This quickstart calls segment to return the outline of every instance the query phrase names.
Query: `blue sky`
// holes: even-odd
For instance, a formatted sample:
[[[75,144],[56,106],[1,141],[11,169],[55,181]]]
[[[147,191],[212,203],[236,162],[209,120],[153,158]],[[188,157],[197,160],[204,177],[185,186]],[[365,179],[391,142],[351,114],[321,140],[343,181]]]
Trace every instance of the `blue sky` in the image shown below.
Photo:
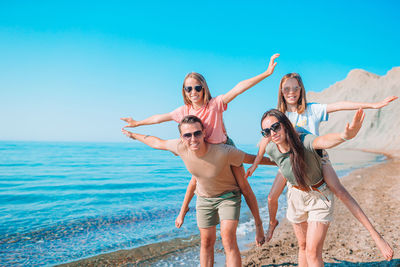
[[[214,96],[225,93],[237,83],[264,71],[272,54],[281,54],[274,74],[230,103],[224,116],[229,135],[238,143],[253,144],[259,140],[259,121],[263,111],[276,106],[279,80],[287,72],[301,73],[307,91],[320,91],[345,78],[350,70],[360,68],[381,75],[400,63],[398,1],[308,1],[304,4],[297,1],[205,1],[115,1],[111,2],[95,1],[1,1],[0,8],[0,140],[97,141],[121,142],[127,139],[119,133],[123,123],[118,119],[122,116],[131,116],[136,119],[143,119],[154,114],[168,112],[183,104],[180,88],[185,74],[191,71],[201,72],[205,77]],[[137,128],[138,132],[169,138],[178,137],[176,123],[168,123]]]

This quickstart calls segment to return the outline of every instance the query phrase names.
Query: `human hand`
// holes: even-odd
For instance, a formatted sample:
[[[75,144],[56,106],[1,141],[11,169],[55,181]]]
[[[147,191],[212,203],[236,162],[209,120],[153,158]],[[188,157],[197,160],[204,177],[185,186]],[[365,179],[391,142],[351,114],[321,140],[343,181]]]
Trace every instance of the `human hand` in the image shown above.
[[[137,139],[133,137],[133,133],[124,129],[123,127],[122,129],[122,133],[128,137],[134,139],[134,140]]]
[[[278,63],[273,61],[281,55],[277,53],[272,56],[271,56],[268,68],[266,72],[268,76],[272,74],[276,65],[278,65],[276,64]]]
[[[131,117],[126,117],[124,118],[119,118],[122,120],[128,123],[128,125],[124,126],[124,128],[131,127],[133,127],[131,128],[139,126],[137,121],[132,119]]]
[[[256,246],[261,246],[265,243],[265,239],[264,230],[261,222],[260,225],[256,226],[256,235],[255,239],[256,243]]]
[[[257,167],[256,165],[255,167],[254,163],[252,166],[248,168],[245,174],[245,179],[246,179],[251,176],[252,176],[253,173]]]
[[[377,109],[379,109],[386,106],[391,102],[397,99],[399,97],[395,96],[391,96],[387,97],[383,100],[379,102],[373,104],[372,107],[372,108]]]
[[[188,208],[185,213],[182,214],[182,212],[180,212],[175,221],[175,225],[178,229],[179,228],[183,225],[184,221],[184,218],[186,214],[189,210],[189,208]]]
[[[362,125],[363,121],[365,117],[365,114],[361,108],[355,113],[355,114],[352,121],[350,125],[347,123],[344,131],[341,135],[342,139],[348,140],[353,138],[356,136],[360,129]]]

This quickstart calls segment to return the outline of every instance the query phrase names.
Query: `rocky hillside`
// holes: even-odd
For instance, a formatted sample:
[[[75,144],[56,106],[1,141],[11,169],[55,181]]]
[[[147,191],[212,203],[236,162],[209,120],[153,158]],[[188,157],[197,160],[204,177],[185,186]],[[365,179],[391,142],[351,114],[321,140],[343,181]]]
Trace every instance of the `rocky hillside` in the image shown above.
[[[307,95],[308,102],[326,103],[327,104],[342,101],[369,102],[378,102],[389,96],[395,95],[400,97],[400,67],[395,67],[382,77],[359,69],[352,70],[344,80],[336,83],[320,93],[310,92]],[[391,150],[400,149],[400,99],[396,100],[380,110],[365,110],[366,115],[362,129],[356,138],[340,146],[340,148],[354,148],[376,150]],[[342,131],[346,123],[351,121],[354,111],[339,111],[341,112],[330,113],[329,121],[322,124],[320,134]]]

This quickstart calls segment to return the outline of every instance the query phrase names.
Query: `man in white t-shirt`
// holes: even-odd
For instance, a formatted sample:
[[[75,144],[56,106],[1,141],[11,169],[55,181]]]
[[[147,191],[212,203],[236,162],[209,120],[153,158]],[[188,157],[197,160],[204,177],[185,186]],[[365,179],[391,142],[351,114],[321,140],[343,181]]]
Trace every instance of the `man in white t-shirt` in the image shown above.
[[[241,266],[241,256],[237,245],[236,234],[240,211],[241,196],[242,192],[255,220],[256,230],[256,245],[262,245],[265,241],[263,228],[256,198],[247,180],[243,177],[235,178],[230,166],[239,166],[243,163],[253,163],[255,157],[226,144],[211,144],[204,141],[205,134],[203,125],[200,119],[195,116],[190,115],[183,118],[179,125],[180,139],[170,140],[162,140],[153,136],[143,135],[123,130],[124,134],[153,148],[163,150],[167,150],[181,157],[189,172],[196,177],[196,193],[197,197],[196,206],[197,221],[200,232],[201,241],[200,258],[201,266],[212,266],[214,262],[214,246],[216,238],[216,226],[220,221],[222,242],[225,250],[227,266]]]

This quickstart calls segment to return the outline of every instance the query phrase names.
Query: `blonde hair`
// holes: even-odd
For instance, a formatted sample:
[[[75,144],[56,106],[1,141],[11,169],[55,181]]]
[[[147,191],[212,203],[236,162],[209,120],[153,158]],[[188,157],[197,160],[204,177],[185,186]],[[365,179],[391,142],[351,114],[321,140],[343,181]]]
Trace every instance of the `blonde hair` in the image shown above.
[[[186,105],[192,105],[191,101],[190,100],[187,96],[184,89],[186,80],[189,78],[192,78],[198,81],[202,87],[204,91],[203,100],[203,104],[206,105],[207,105],[212,98],[211,94],[208,87],[207,83],[204,77],[200,74],[195,72],[191,72],[186,75],[184,79],[182,89],[182,93],[185,106]]]
[[[297,112],[298,114],[302,114],[306,109],[307,104],[305,90],[302,80],[299,74],[297,73],[290,73],[283,76],[283,77],[280,82],[279,88],[278,99],[278,104],[277,109],[282,112],[285,113],[287,110],[287,104],[282,92],[282,87],[285,82],[289,79],[292,78],[296,79],[301,89],[300,96],[297,103]]]

